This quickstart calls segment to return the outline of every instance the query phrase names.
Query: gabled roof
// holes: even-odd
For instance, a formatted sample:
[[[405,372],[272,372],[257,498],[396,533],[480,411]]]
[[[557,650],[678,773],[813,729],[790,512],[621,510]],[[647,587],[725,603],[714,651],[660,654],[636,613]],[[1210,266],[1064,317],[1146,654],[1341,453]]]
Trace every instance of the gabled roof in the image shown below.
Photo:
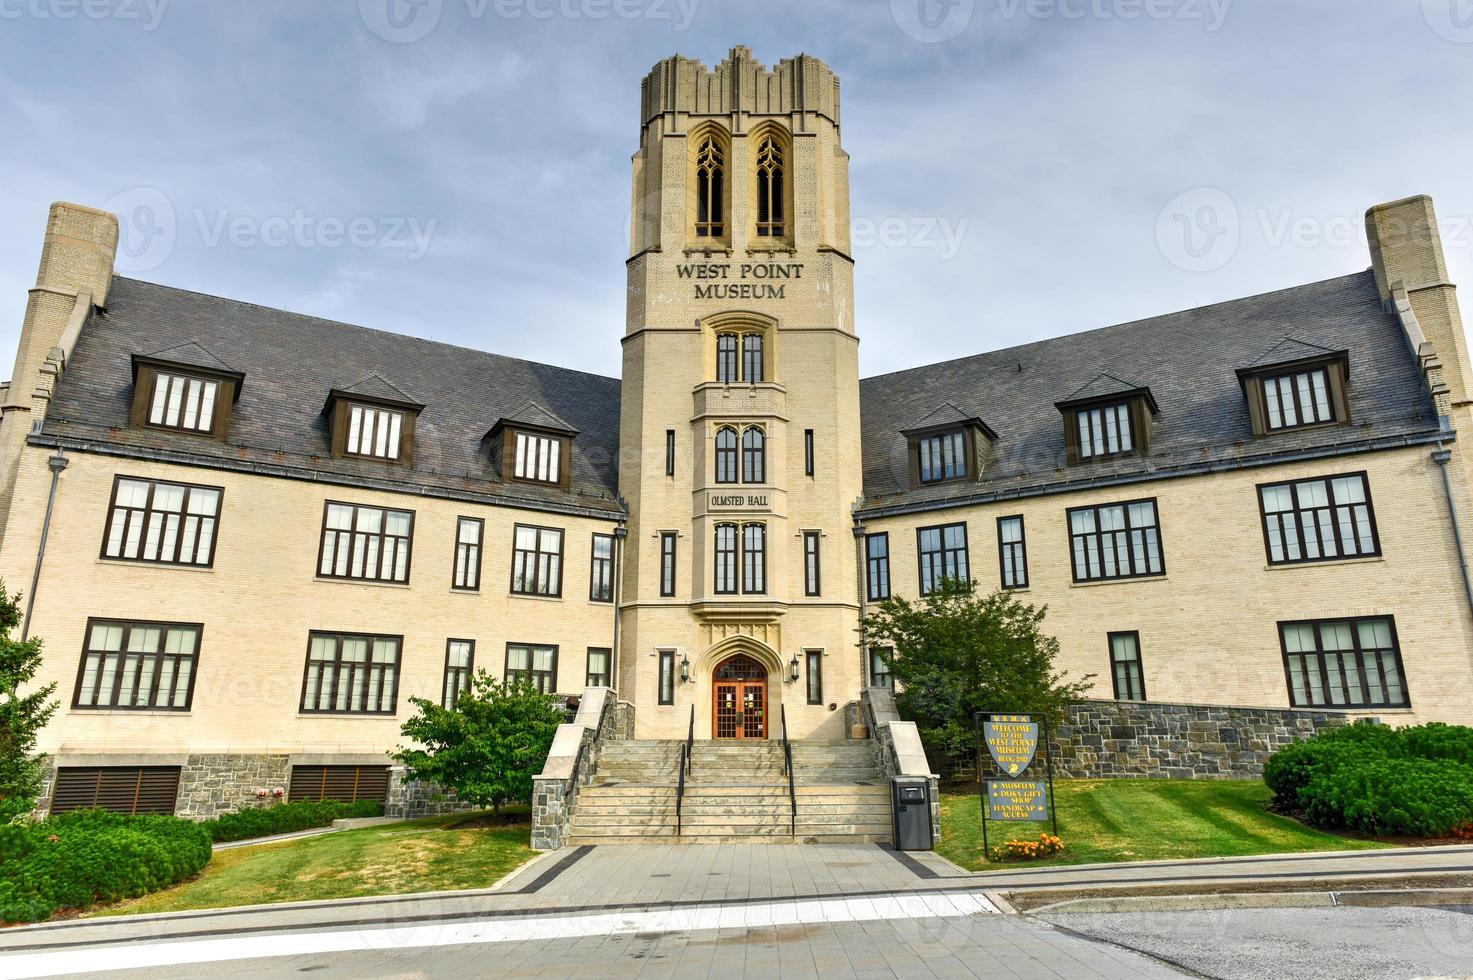
[[[965,411],[952,402],[948,401],[938,406],[914,423],[901,430],[901,434],[907,437],[941,429],[974,426],[982,429],[989,439],[995,439],[996,435],[980,416]]]
[[[1117,376],[1109,373],[1102,373],[1064,399],[1056,403],[1056,407],[1062,411],[1113,398],[1142,397],[1153,413],[1159,413],[1159,407],[1148,386],[1135,384],[1123,380]]]
[[[404,408],[417,412],[425,408],[424,404],[406,393],[379,374],[374,373],[349,386],[342,388],[334,388],[329,392],[328,405],[340,398],[357,399]]]
[[[185,343],[164,349],[135,355],[135,359],[195,367],[224,374],[235,374],[239,373],[196,341],[191,340]]]
[[[498,419],[490,434],[494,434],[509,424],[570,435],[577,435],[578,431],[545,407],[533,401],[528,401],[506,416]]]
[[[1240,377],[1253,374],[1266,368],[1311,361],[1339,359],[1347,360],[1347,351],[1343,349],[1334,349],[1296,339],[1292,337],[1285,337],[1249,363],[1239,368],[1237,372]]]

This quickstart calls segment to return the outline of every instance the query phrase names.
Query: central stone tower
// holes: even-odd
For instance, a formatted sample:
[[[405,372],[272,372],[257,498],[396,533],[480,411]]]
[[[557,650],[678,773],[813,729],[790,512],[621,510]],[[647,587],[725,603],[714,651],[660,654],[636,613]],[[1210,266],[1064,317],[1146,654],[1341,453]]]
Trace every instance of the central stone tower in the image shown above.
[[[857,640],[858,584],[851,511],[861,492],[857,339],[854,328],[847,155],[841,147],[839,80],[821,61],[802,54],[769,70],[739,46],[715,70],[678,55],[657,64],[642,83],[640,148],[633,158],[633,187],[622,398],[620,488],[631,512],[622,588],[619,691],[635,705],[638,738],[684,737],[694,711],[696,738],[778,738],[784,708],[790,737],[844,738],[844,705],[859,695],[863,664]]]

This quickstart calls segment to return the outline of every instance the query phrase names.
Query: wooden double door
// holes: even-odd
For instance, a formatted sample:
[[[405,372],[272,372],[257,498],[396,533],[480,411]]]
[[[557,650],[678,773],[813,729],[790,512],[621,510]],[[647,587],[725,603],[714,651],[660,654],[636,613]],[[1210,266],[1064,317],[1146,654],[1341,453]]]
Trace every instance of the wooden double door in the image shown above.
[[[718,739],[764,739],[768,737],[767,692],[767,673],[760,663],[745,655],[738,655],[720,663],[713,675],[713,738]]]

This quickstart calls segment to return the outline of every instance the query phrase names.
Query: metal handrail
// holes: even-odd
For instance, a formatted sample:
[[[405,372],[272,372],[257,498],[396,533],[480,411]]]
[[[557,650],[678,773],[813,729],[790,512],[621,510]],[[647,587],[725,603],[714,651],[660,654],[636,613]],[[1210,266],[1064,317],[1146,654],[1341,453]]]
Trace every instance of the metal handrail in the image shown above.
[[[690,712],[688,735],[686,742],[686,750],[684,764],[687,775],[691,770],[693,759],[693,752],[695,707],[693,703]]]
[[[681,754],[678,766],[676,808],[677,837],[682,836],[683,824],[683,798],[685,790],[687,776],[691,769],[691,763],[693,752],[694,722],[694,704],[691,708],[687,740],[681,747]]]
[[[788,736],[786,721],[785,705],[780,705],[781,733],[785,764],[785,773],[788,778],[790,797],[790,836],[796,837],[796,796],[792,754],[792,748]]]

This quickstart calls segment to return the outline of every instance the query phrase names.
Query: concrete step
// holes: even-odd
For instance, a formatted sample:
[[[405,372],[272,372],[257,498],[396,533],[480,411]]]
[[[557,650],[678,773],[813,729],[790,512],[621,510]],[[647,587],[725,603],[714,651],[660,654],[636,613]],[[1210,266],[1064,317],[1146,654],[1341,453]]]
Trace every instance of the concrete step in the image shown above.
[[[793,843],[830,844],[893,843],[893,833],[887,829],[884,833],[848,834],[817,834],[742,836],[728,836],[697,834],[685,834],[677,837],[673,832],[647,835],[613,836],[570,834],[566,840],[567,846],[652,844],[679,845],[739,844],[789,844]]]

